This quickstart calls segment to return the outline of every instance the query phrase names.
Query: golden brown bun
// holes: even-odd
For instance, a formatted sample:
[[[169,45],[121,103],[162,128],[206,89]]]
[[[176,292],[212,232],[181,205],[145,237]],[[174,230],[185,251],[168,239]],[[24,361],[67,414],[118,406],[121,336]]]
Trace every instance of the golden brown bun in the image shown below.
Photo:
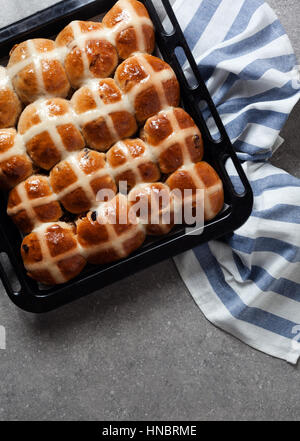
[[[32,229],[40,223],[54,222],[59,220],[62,215],[62,211],[60,205],[49,184],[49,180],[47,176],[39,175],[33,175],[10,191],[8,202],[7,212],[14,222],[23,233],[28,233],[32,231]]]
[[[81,86],[86,79],[93,78],[108,78],[114,71],[118,64],[118,55],[114,46],[106,38],[107,31],[102,23],[89,21],[73,21],[63,29],[56,39],[56,43],[58,47],[67,47],[67,53],[64,64],[68,77],[73,88],[77,88]]]
[[[82,270],[86,264],[85,259],[81,256],[74,227],[69,224],[62,222],[43,224],[23,239],[21,247],[21,252],[24,264],[29,276],[38,281],[47,285],[51,285],[64,283],[77,276]]]
[[[111,168],[113,174],[118,186],[120,181],[127,182],[127,187],[129,190],[134,187],[137,183],[146,182],[154,182],[160,180],[160,172],[157,165],[154,161],[151,151],[147,145],[141,139],[126,139],[128,140],[120,141],[111,148],[107,153],[107,161]]]
[[[132,136],[137,130],[137,125],[130,106],[126,98],[117,86],[113,79],[106,79],[102,80],[91,80],[88,84],[77,91],[73,96],[71,102],[78,117],[79,123],[81,127],[88,146],[100,151],[105,151],[117,141]]]
[[[66,210],[72,213],[77,214],[83,213],[89,210],[96,203],[97,195],[100,190],[109,190],[114,195],[117,189],[108,167],[106,167],[105,154],[87,149],[68,157],[66,160],[61,162],[53,168],[50,174],[50,183],[54,191]]]
[[[57,49],[53,41],[46,39],[36,39],[32,40],[28,40],[17,45],[11,50],[8,68],[12,82],[19,97],[23,103],[28,104],[43,96],[52,97],[61,97],[65,98],[68,94],[70,87],[68,79],[64,68],[61,62],[61,54]]]
[[[12,188],[25,179],[30,176],[33,172],[32,162],[26,153],[25,147],[22,138],[17,133],[15,129],[0,129],[0,188],[4,189],[8,189]]]
[[[151,146],[154,156],[158,161],[161,171],[166,174],[172,173],[184,164],[192,162],[196,163],[202,160],[203,156],[203,142],[201,133],[190,116],[182,108],[174,108],[162,112],[148,119],[141,133],[142,139]]]
[[[121,0],[116,3],[103,19],[103,23],[110,31],[115,39],[115,44],[117,48],[120,58],[125,59],[127,58],[136,52],[143,52],[152,53],[155,46],[155,41],[154,28],[147,11],[145,7],[142,3],[135,0]]]
[[[83,254],[87,259],[87,261],[93,264],[106,264],[126,257],[142,245],[145,239],[145,233],[144,228],[135,216],[129,216],[129,207],[127,199],[124,195],[118,194],[115,198],[108,202],[100,204],[98,210],[93,212],[88,213],[88,215],[77,222],[78,241],[82,247]]]
[[[74,121],[74,116],[69,101],[59,98],[52,98],[50,99],[41,99],[26,107],[21,115],[18,126],[18,131],[23,136],[26,148],[33,161],[41,168],[48,170],[61,160],[67,153],[82,149],[85,145],[83,137],[80,131]]]
[[[132,189],[128,196],[128,201],[135,211],[140,220],[146,227],[147,234],[152,235],[162,235],[170,232],[174,225],[174,215],[176,207],[176,201],[172,195],[169,187],[161,182],[157,182],[157,183],[143,184],[138,185]]]
[[[6,69],[0,65],[0,129],[7,128],[15,126],[22,109],[21,104],[18,97],[14,91]]]
[[[180,95],[179,83],[171,67],[161,59],[147,54],[138,54],[125,60],[117,69],[115,75],[115,80],[120,88],[128,97],[135,111],[138,122],[142,123],[162,110],[168,107],[176,107],[179,105]]]
[[[167,179],[166,183],[172,190],[177,189],[183,192],[185,189],[192,190],[192,197],[193,205],[195,208],[196,202],[196,189],[204,189],[204,218],[206,222],[214,218],[222,210],[224,203],[224,194],[222,182],[215,170],[206,162],[200,162],[196,164],[191,164],[180,169],[175,172]]]

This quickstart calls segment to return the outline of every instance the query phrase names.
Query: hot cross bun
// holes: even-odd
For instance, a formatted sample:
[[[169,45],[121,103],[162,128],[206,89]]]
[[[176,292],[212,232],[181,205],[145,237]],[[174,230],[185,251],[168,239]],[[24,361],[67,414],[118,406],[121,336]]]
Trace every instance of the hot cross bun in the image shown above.
[[[93,80],[74,93],[71,101],[77,116],[78,120],[87,143],[91,147],[101,151],[105,151],[117,141],[132,136],[137,130],[137,126],[132,109],[126,96],[120,90],[112,78],[102,80]]]
[[[18,97],[14,91],[7,71],[4,67],[0,66],[0,129],[5,128],[11,127],[15,126],[18,118],[21,112],[21,104]]]
[[[83,213],[91,209],[102,196],[96,196],[100,190],[109,190],[113,198],[117,190],[116,185],[105,160],[105,154],[87,149],[85,149],[80,152],[71,155],[65,160],[56,165],[51,171],[50,176],[50,183],[54,191],[66,210],[72,213],[77,214]],[[101,201],[109,199],[109,195],[104,194]]]
[[[179,105],[180,95],[179,83],[171,67],[167,63],[160,59],[151,55],[145,54],[136,54],[123,62],[117,69],[115,75],[115,81],[121,89],[127,96],[135,112],[138,123],[144,123],[149,117],[153,116],[162,110],[169,107],[176,107]]]
[[[196,195],[196,190],[204,190],[204,220],[208,221],[216,217],[223,207],[224,203],[224,194],[222,181],[215,170],[207,163],[203,161],[196,164],[191,164],[182,167],[175,172],[167,179],[166,183],[172,190],[177,189],[182,192],[183,200],[185,199],[184,190],[191,190],[191,195],[186,196],[191,200],[194,207],[195,207],[197,202]]]
[[[74,226],[63,222],[51,223],[42,224],[30,234],[24,238],[21,247],[21,253],[25,267],[29,276],[41,283],[48,285],[60,284],[64,283],[77,276],[82,270],[86,264],[84,257],[82,257]]]
[[[16,186],[9,194],[7,212],[14,222],[23,233],[28,233],[41,223],[54,222],[59,220],[62,215],[62,211],[59,203],[49,184],[49,177],[42,175],[33,175]]]
[[[147,11],[145,7],[141,2],[134,0],[119,0],[105,16],[103,19],[103,24],[107,27],[109,35],[110,35],[118,51],[120,58],[125,59],[136,52],[142,52],[153,53],[155,42],[154,28]]]
[[[33,39],[21,43],[15,46],[10,53],[10,57],[8,65],[8,71],[16,91],[19,97],[23,103],[28,104],[43,96],[50,97],[61,97],[65,98],[68,94],[70,86],[65,70],[62,63],[63,59],[62,51],[58,49],[52,40],[44,39]]]
[[[56,39],[56,43],[58,47],[65,47],[67,48],[64,66],[71,84],[73,88],[77,88],[81,86],[83,82],[90,78],[108,78],[114,71],[118,64],[118,54],[112,42],[113,40],[108,31],[102,23],[89,21],[73,21],[63,29]]]
[[[27,151],[35,163],[40,167],[47,170],[51,169],[58,162],[71,152],[82,149],[85,145],[83,137],[76,123],[76,119],[70,105],[69,101],[59,98],[53,98],[49,99],[40,99],[25,108],[20,118],[18,126],[18,131],[23,137]]]
[[[26,152],[22,137],[15,131],[17,130],[10,128],[12,129],[0,129],[0,187],[4,189],[8,189],[12,188],[28,177],[33,173],[33,167],[32,162]]]
[[[141,132],[141,136],[144,141],[152,147],[153,154],[157,161],[162,172],[166,174],[172,173],[184,164],[195,163],[201,161],[203,157],[203,142],[201,133],[191,117],[182,108],[170,108],[170,109],[162,111],[148,120]]]
[[[118,194],[115,198],[108,202],[100,204],[97,210],[89,213],[86,217],[78,220],[77,224],[78,240],[82,248],[83,255],[86,257],[87,261],[93,264],[106,264],[126,257],[142,245],[145,239],[145,231],[143,226],[135,215],[130,215],[130,209],[127,199],[124,195]]]
[[[120,141],[111,148],[107,153],[106,157],[118,186],[120,181],[126,182],[129,190],[134,187],[137,183],[146,182],[154,182],[160,180],[160,172],[149,147],[140,139],[129,139],[122,141]]]

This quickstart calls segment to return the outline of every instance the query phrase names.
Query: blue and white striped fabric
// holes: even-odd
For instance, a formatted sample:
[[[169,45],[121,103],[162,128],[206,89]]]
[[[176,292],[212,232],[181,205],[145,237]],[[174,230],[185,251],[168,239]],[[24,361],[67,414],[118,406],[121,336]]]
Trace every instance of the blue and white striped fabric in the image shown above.
[[[253,212],[247,223],[229,237],[221,241],[213,241],[175,258],[176,263],[183,279],[199,307],[211,322],[234,335],[253,347],[296,364],[300,354],[300,260],[300,181],[281,170],[270,165],[267,161],[282,142],[279,133],[293,107],[300,97],[299,73],[294,53],[289,40],[273,10],[263,0],[177,0],[174,9],[228,132],[253,188],[255,198]],[[228,168],[234,180],[235,171],[229,163]]]

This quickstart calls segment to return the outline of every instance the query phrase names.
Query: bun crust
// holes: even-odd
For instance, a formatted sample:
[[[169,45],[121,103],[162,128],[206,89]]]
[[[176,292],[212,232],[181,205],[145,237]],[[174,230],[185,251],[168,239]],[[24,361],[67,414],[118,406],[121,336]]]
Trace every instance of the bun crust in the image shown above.
[[[26,153],[26,150],[22,138],[17,133],[15,129],[2,129],[0,132],[0,188],[8,190],[12,188],[27,178],[33,173],[33,167],[32,162]]]
[[[70,89],[70,85],[64,68],[62,64],[62,54],[56,47],[55,43],[51,40],[45,39],[28,40],[17,45],[11,51],[8,65],[8,69],[15,89],[19,97],[24,104],[28,104],[43,96],[54,97],[59,97],[66,98]]]
[[[141,133],[142,139],[152,147],[153,154],[159,164],[161,171],[166,174],[172,173],[184,164],[195,163],[202,160],[204,151],[202,135],[191,117],[182,108],[173,108],[162,112],[149,119],[148,119]]]
[[[29,276],[42,283],[48,285],[59,284],[64,283],[77,276],[82,270],[86,264],[85,259],[81,256],[74,228],[69,224],[61,222],[43,224],[30,234],[24,238],[21,247],[21,252],[24,264]]]
[[[135,111],[137,121],[142,124],[148,119],[167,107],[178,107],[180,99],[180,90],[178,81],[171,67],[161,59],[147,54],[136,54],[123,62],[117,69],[115,75],[115,80],[123,93],[127,94],[129,100]]]
[[[85,144],[83,137],[75,122],[74,114],[70,105],[69,101],[59,98],[53,98],[51,99],[41,99],[26,107],[21,115],[18,126],[18,131],[23,137],[27,151],[35,163],[40,167],[46,170],[49,170],[69,153],[84,148]]]

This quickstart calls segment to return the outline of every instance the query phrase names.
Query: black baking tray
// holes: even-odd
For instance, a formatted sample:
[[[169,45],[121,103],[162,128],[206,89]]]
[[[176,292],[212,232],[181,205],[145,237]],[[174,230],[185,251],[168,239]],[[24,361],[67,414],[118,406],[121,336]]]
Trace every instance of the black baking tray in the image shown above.
[[[252,190],[238,159],[215,106],[203,80],[168,0],[161,0],[174,29],[167,33],[158,15],[152,0],[143,0],[155,25],[157,47],[164,60],[172,66],[181,85],[182,105],[192,116],[202,132],[205,146],[205,159],[217,170],[224,184],[225,196],[225,208],[217,218],[205,225],[202,235],[189,234],[183,226],[178,226],[170,234],[160,238],[148,240],[139,250],[129,257],[113,264],[102,266],[89,266],[75,279],[65,284],[43,289],[33,280],[29,278],[23,265],[20,253],[21,235],[6,213],[6,205],[7,195],[0,195],[0,253],[6,253],[14,270],[20,289],[13,289],[12,277],[8,275],[2,264],[0,264],[0,275],[4,286],[10,298],[16,305],[24,310],[37,313],[49,311],[101,288],[160,261],[193,248],[200,244],[232,232],[243,224],[248,218],[252,210],[253,200]],[[79,19],[84,20],[106,13],[117,0],[65,0],[53,6],[0,30],[0,58],[6,57],[13,45],[26,39],[40,37],[50,37],[56,34],[72,20]],[[182,70],[175,52],[176,47],[182,47],[198,85],[190,86]],[[216,141],[212,136],[205,122],[199,104],[204,102],[210,112],[220,133],[220,139]],[[225,169],[225,161],[231,158],[241,182],[242,193],[237,193]]]

